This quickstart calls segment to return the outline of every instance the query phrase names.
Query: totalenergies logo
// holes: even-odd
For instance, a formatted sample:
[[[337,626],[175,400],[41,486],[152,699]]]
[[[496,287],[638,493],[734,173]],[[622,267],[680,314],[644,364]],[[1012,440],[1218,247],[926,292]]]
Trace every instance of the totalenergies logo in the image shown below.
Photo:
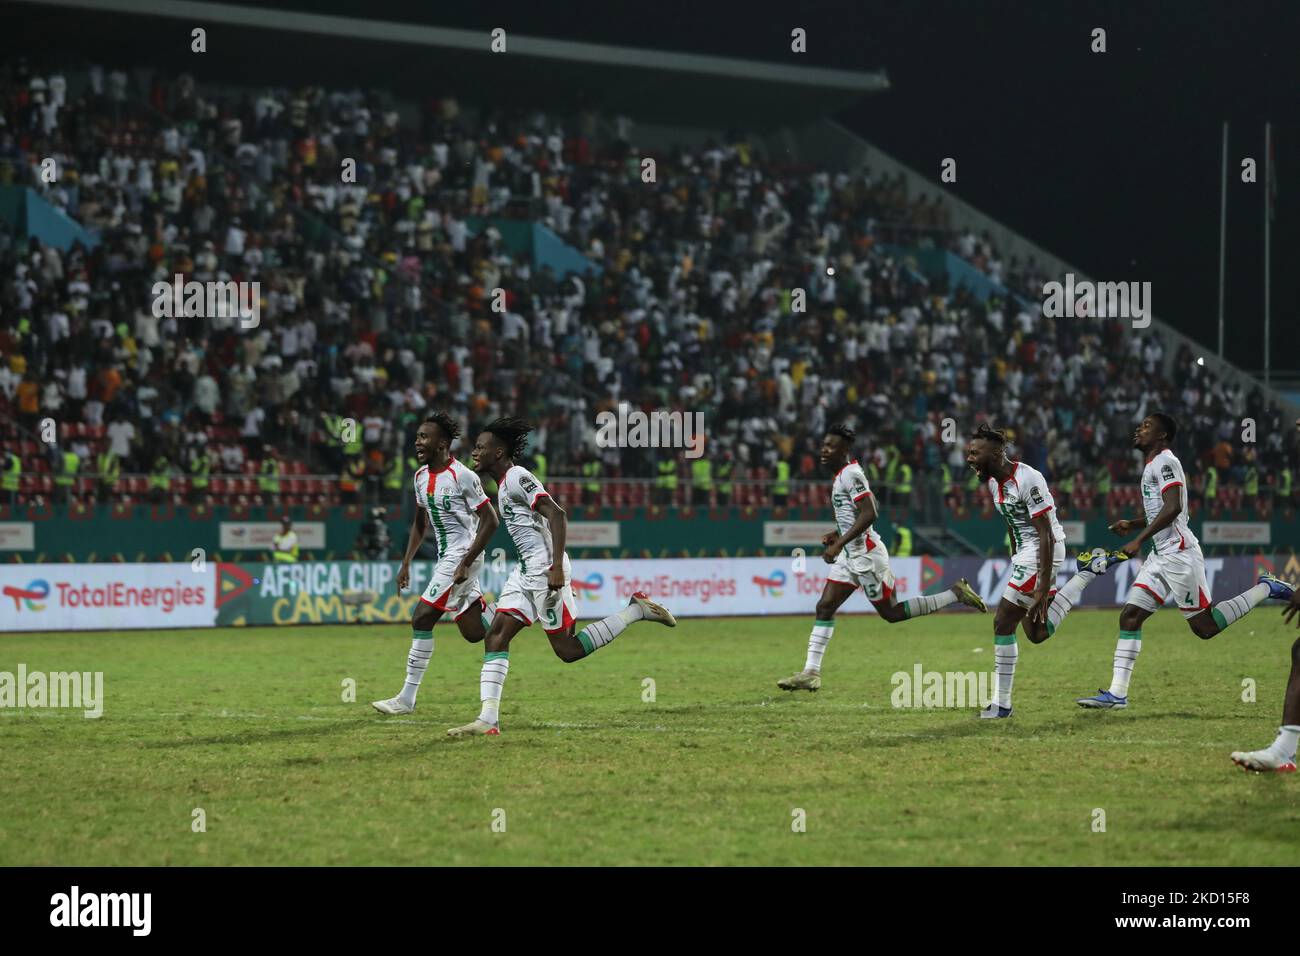
[[[47,581],[42,578],[29,583],[25,589],[7,585],[3,589],[3,596],[13,598],[15,611],[20,611],[24,603],[29,611],[41,611],[45,609],[45,604],[36,602],[43,602],[50,592],[50,587]]]
[[[752,582],[759,587],[760,595],[767,597],[781,597],[786,580],[785,572],[777,569],[768,577],[753,575]]]
[[[603,577],[600,573],[592,572],[583,580],[571,579],[571,587],[575,594],[583,596],[592,601],[598,600],[604,583]]]

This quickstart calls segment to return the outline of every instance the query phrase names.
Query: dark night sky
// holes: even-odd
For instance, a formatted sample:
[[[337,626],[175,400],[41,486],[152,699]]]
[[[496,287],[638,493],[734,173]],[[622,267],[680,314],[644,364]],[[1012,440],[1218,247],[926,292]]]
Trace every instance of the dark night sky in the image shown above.
[[[1126,2],[923,0],[916,2],[813,2],[725,4],[660,0],[653,3],[492,4],[486,9],[424,8],[424,21],[469,28],[505,27],[529,34],[852,69],[886,69],[895,88],[841,113],[839,119],[912,166],[937,178],[940,157],[958,158],[958,192],[972,203],[1100,279],[1151,281],[1158,316],[1213,348],[1216,340],[1221,123],[1231,121],[1227,305],[1227,358],[1246,368],[1262,367],[1262,184],[1242,185],[1238,171],[1242,156],[1262,157],[1264,119],[1272,119],[1280,193],[1273,231],[1273,367],[1300,370],[1294,332],[1300,301],[1295,267],[1300,237],[1300,2]],[[789,30],[796,25],[809,31],[807,57],[789,53]],[[1107,29],[1108,53],[1090,53],[1090,32],[1097,25]],[[375,16],[398,15],[403,5],[374,3]]]

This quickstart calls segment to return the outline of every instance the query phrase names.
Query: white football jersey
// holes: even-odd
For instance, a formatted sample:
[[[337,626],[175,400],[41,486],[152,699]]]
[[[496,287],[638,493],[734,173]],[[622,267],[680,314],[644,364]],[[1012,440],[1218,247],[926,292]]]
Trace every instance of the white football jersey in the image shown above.
[[[832,505],[838,531],[842,535],[848,532],[856,520],[858,502],[872,494],[864,471],[857,460],[850,460],[834,477],[832,491]],[[847,557],[854,558],[863,556],[883,543],[873,526],[868,528],[865,534],[848,542],[843,549]]]
[[[1064,542],[1065,536],[1054,507],[1054,501],[1044,475],[1022,462],[1014,461],[1012,473],[1001,485],[994,477],[986,483],[996,509],[1005,518],[1011,538],[1011,552],[1017,563],[1031,563],[1037,560],[1039,553],[1039,537],[1032,520],[1046,513],[1049,518],[1052,542]]]
[[[1170,450],[1166,449],[1159,452],[1146,463],[1141,477],[1141,491],[1144,512],[1148,526],[1153,523],[1163,507],[1163,493],[1169,488],[1177,486],[1181,509],[1174,521],[1151,538],[1153,553],[1161,555],[1193,548],[1199,548],[1199,541],[1191,531],[1188,522],[1188,497],[1184,470],[1178,458]]]
[[[539,499],[549,496],[539,479],[522,466],[512,465],[498,485],[498,506],[508,533],[518,552],[522,574],[544,574],[553,564],[552,538],[549,522],[535,510]]]
[[[422,466],[416,473],[414,480],[417,507],[425,509],[436,537],[439,559],[452,555],[462,554],[468,550],[478,530],[477,510],[489,501],[475,472],[452,457],[443,469],[431,473],[428,465]]]

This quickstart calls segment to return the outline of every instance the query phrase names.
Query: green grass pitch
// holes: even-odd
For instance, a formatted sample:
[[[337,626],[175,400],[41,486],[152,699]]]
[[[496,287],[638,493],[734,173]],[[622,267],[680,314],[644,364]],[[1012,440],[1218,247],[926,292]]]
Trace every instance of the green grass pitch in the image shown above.
[[[503,704],[501,737],[451,741],[444,731],[477,715],[480,650],[443,625],[415,715],[383,718],[368,704],[401,688],[410,631],[402,626],[350,626],[2,636],[0,670],[104,671],[104,714],[96,721],[71,710],[0,710],[5,784],[0,809],[0,860],[9,865],[908,864],[932,865],[1294,864],[1300,839],[1300,778],[1244,774],[1227,760],[1230,750],[1265,747],[1277,729],[1292,637],[1275,607],[1263,607],[1224,635],[1203,643],[1171,612],[1149,621],[1127,712],[1084,712],[1072,700],[1109,682],[1118,613],[1080,610],[1042,647],[1022,641],[1013,719],[977,722],[971,709],[894,709],[891,675],[899,670],[978,671],[992,668],[991,617],[947,612],[889,627],[873,617],[842,616],[828,652],[821,693],[792,695],[776,689],[775,680],[801,668],[811,618],[683,620],[676,630],[638,624],[589,660],[563,665],[535,626],[515,640]],[[1257,681],[1256,702],[1242,701],[1244,678]],[[207,832],[192,831],[195,808],[204,810]],[[656,700],[644,702],[644,678],[654,679]],[[805,811],[806,832],[794,832],[795,809]],[[356,681],[355,703],[342,700],[348,678]],[[1105,832],[1094,832],[1097,808],[1105,812]]]

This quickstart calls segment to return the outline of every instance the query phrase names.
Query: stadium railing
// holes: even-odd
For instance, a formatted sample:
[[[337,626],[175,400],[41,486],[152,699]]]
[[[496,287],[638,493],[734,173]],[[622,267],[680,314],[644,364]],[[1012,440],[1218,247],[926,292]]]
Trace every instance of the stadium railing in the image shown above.
[[[240,473],[211,473],[204,488],[190,475],[168,475],[166,489],[155,487],[151,474],[121,472],[111,488],[99,473],[80,471],[67,484],[53,471],[21,471],[18,491],[0,490],[0,504],[15,506],[68,502],[126,504],[157,502],[231,504],[290,508],[311,505],[375,504],[400,502],[408,494],[410,476],[403,476],[399,489],[384,485],[385,475],[371,472],[355,480],[356,488],[336,474],[285,473],[272,479],[276,492],[265,489],[263,476],[251,469]],[[778,492],[776,479],[759,469],[759,474],[724,481],[715,477],[706,487],[679,475],[674,485],[666,485],[662,478],[587,478],[569,475],[550,476],[545,483],[552,497],[562,505],[622,510],[644,508],[782,508],[830,516],[830,484],[825,480],[789,479],[785,493]],[[880,480],[872,484],[881,509],[919,521],[941,521],[945,516],[993,518],[995,510],[982,489],[971,490],[966,480],[943,487],[938,476],[920,478],[907,492]],[[1296,495],[1280,496],[1267,484],[1262,484],[1259,495],[1249,496],[1239,484],[1221,484],[1213,500],[1205,499],[1202,482],[1192,479],[1188,510],[1193,518],[1203,511],[1213,518],[1270,517],[1273,509],[1295,507]],[[1088,514],[1137,515],[1141,509],[1140,487],[1124,484],[1103,493],[1081,484],[1072,492],[1054,491],[1061,515]]]

